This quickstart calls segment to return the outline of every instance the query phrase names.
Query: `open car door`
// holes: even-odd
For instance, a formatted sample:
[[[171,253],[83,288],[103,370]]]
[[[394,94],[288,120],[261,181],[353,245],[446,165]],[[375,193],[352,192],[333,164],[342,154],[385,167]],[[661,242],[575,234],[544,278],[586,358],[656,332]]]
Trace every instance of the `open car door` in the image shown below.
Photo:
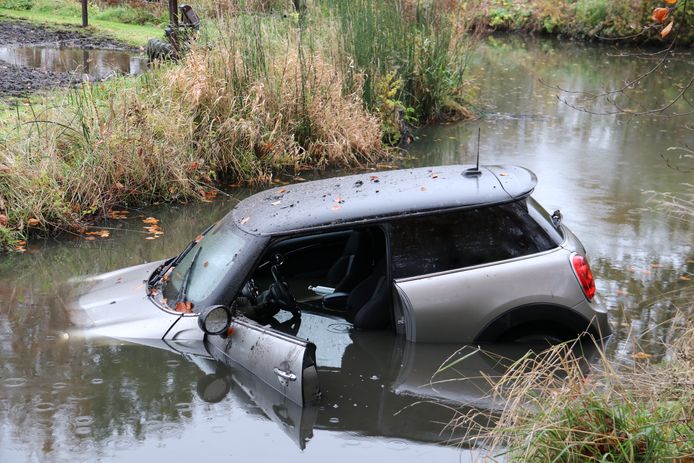
[[[205,342],[208,352],[219,361],[240,365],[299,406],[303,406],[312,402],[319,394],[318,376],[315,361],[315,345],[308,341],[259,324],[243,316],[235,316],[224,333],[217,335],[206,335]]]

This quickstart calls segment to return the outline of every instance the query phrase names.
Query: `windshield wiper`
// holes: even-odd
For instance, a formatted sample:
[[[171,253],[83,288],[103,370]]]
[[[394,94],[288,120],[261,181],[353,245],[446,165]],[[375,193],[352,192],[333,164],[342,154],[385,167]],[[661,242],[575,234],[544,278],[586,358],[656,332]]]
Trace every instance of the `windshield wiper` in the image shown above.
[[[183,282],[180,291],[178,295],[177,302],[184,302],[185,297],[188,289],[189,283],[191,279],[193,269],[196,263],[198,257],[203,247],[198,247],[191,261],[190,265],[186,271],[183,277]]]
[[[152,275],[149,281],[149,285],[153,286],[157,284],[169,270],[179,264],[180,262],[195,245],[199,242],[197,239],[193,239],[179,255],[174,258],[170,260],[168,264],[164,264],[155,271]],[[204,237],[215,224],[212,224],[203,231],[200,235]]]

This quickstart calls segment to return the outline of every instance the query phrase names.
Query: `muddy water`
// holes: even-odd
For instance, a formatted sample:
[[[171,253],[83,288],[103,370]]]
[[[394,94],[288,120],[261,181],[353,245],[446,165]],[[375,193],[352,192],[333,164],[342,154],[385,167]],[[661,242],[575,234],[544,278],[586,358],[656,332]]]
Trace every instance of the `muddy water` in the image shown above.
[[[0,460],[4,462],[45,461],[190,461],[204,454],[212,457],[296,461],[354,460],[405,461],[456,461],[472,459],[475,452],[441,444],[462,441],[467,429],[443,429],[453,413],[436,401],[495,407],[484,399],[485,386],[478,373],[497,375],[500,369],[495,359],[477,354],[435,379],[468,378],[464,381],[429,384],[432,373],[458,346],[406,345],[383,333],[351,333],[341,321],[305,318],[300,329],[316,343],[323,397],[319,405],[301,410],[278,398],[242,370],[220,365],[206,365],[181,346],[166,349],[106,340],[83,339],[70,335],[64,304],[71,296],[61,283],[71,276],[98,273],[172,255],[249,191],[237,190],[210,203],[129,211],[130,219],[105,223],[111,237],[92,241],[65,235],[56,240],[33,241],[27,254],[0,257]],[[471,65],[489,116],[480,123],[431,127],[423,131],[403,165],[432,165],[474,161],[477,127],[482,127],[480,151],[483,163],[518,163],[530,167],[540,177],[535,196],[549,209],[561,208],[566,222],[587,246],[604,303],[608,306],[617,333],[607,349],[625,362],[635,349],[660,354],[657,340],[672,334],[658,323],[672,316],[678,302],[662,296],[689,286],[694,272],[694,226],[669,217],[652,198],[655,193],[692,191],[693,174],[670,168],[660,156],[674,156],[666,147],[693,142],[681,119],[632,120],[601,117],[578,112],[555,100],[555,90],[537,83],[539,78],[577,90],[595,90],[597,85],[617,85],[630,74],[646,68],[648,62],[610,57],[607,49],[545,43],[491,41]],[[691,68],[672,62],[668,79],[652,84],[654,91],[691,74]],[[164,235],[149,241],[141,220],[151,214],[159,218]],[[626,340],[628,331],[649,329],[638,346]],[[687,163],[687,158],[671,159],[671,164]],[[513,356],[507,347],[498,347],[504,355]]]
[[[34,68],[57,73],[76,73],[81,76],[86,74],[93,80],[100,80],[117,75],[136,75],[146,71],[146,62],[145,58],[125,51],[42,46],[29,46],[19,45],[15,46],[0,47],[0,60],[18,66]]]

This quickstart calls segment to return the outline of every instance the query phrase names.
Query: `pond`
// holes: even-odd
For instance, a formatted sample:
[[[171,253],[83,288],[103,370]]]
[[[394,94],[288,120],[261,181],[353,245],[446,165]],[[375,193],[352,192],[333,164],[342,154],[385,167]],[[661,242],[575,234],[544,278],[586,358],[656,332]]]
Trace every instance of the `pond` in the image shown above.
[[[129,211],[129,218],[102,224],[111,236],[87,241],[77,236],[31,242],[27,254],[0,256],[0,460],[4,462],[192,460],[208,454],[218,457],[312,461],[366,459],[384,461],[469,461],[476,453],[447,443],[460,444],[467,430],[444,427],[454,414],[446,404],[464,404],[487,408],[480,372],[493,376],[501,373],[494,359],[477,354],[439,379],[468,378],[464,381],[429,384],[433,372],[460,347],[403,344],[382,333],[353,333],[338,321],[300,328],[319,334],[317,360],[323,395],[320,405],[297,410],[241,370],[202,363],[180,346],[147,346],[71,336],[65,311],[68,295],[61,283],[70,277],[97,273],[170,256],[251,191],[235,189],[212,202]],[[471,63],[472,76],[489,116],[476,123],[438,125],[423,129],[402,164],[408,166],[475,162],[478,126],[481,130],[480,156],[482,164],[515,163],[530,167],[540,178],[535,196],[548,210],[561,209],[566,223],[581,238],[589,253],[603,303],[607,305],[616,334],[606,348],[614,358],[628,360],[635,349],[662,355],[660,340],[673,336],[662,322],[673,316],[677,303],[666,296],[690,285],[694,272],[694,225],[669,216],[653,198],[656,193],[691,193],[692,173],[667,166],[683,162],[669,146],[692,144],[692,134],[681,119],[603,117],[576,111],[556,99],[557,90],[539,80],[574,90],[592,90],[615,85],[650,66],[648,61],[612,56],[610,48],[552,42],[491,39]],[[691,73],[690,65],[671,61],[667,77],[653,83],[648,95]],[[146,233],[142,219],[156,215],[163,234]],[[648,330],[638,346],[627,340],[629,331]],[[517,354],[500,345],[502,354],[512,357]]]
[[[147,68],[146,58],[121,50],[76,48],[49,46],[20,46],[12,46],[0,47],[0,60],[16,66],[35,68],[56,73],[71,73],[75,72],[79,75],[87,75],[93,80],[102,80],[115,75],[136,75],[144,72]]]

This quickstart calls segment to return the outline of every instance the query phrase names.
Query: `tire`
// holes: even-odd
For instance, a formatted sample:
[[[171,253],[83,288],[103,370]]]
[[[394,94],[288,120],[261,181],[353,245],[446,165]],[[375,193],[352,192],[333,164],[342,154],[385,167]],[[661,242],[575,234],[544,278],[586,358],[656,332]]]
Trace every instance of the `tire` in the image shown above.
[[[154,39],[149,39],[146,45],[145,50],[149,62],[156,61],[176,60],[176,53],[174,47],[168,42],[152,38]]]

